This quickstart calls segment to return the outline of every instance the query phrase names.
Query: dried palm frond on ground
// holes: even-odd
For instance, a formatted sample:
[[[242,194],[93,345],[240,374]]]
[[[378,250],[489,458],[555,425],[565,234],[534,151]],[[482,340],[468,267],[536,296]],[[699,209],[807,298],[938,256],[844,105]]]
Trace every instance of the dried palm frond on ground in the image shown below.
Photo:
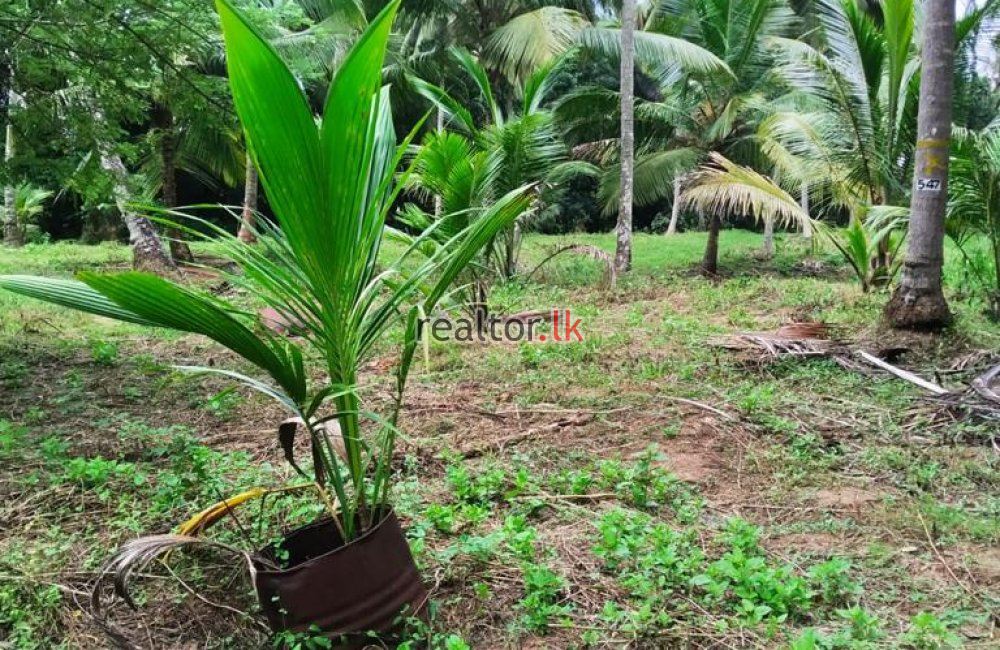
[[[1000,421],[1000,364],[995,365],[973,378],[965,388],[958,390],[949,389],[889,363],[907,348],[883,348],[876,354],[850,349],[850,341],[842,336],[842,330],[836,326],[820,322],[794,322],[780,327],[774,332],[746,332],[710,340],[713,346],[736,352],[743,361],[760,364],[786,358],[832,358],[846,369],[867,374],[874,368],[884,371],[919,387],[930,394],[925,400],[935,404],[940,415],[946,415],[949,420],[969,418],[991,422]],[[962,357],[953,366],[951,372],[965,372],[987,359],[992,360],[996,358],[990,353],[982,351]]]
[[[939,415],[947,415],[950,421],[966,418],[990,422],[1000,422],[1000,364],[995,365],[972,379],[966,388],[959,390],[950,390],[913,373],[899,368],[863,351],[858,351],[858,357],[869,363],[886,371],[895,376],[919,387],[931,395],[924,399],[935,405]],[[992,445],[997,446],[996,437],[991,437]]]
[[[953,361],[949,368],[942,373],[953,373],[966,372],[973,369],[980,368],[988,368],[1000,362],[1000,354],[993,350],[977,349],[962,355]]]
[[[1000,365],[996,365],[973,379],[970,383],[968,388],[960,391],[949,391],[931,396],[928,400],[943,407],[953,415],[958,417],[965,416],[992,422],[1000,422]]]
[[[761,363],[787,357],[826,357],[847,354],[847,341],[843,338],[839,327],[824,322],[796,322],[783,325],[774,332],[748,332],[712,339],[710,345],[739,353],[744,360]]]
[[[952,423],[963,420],[993,423],[1000,422],[1000,364],[995,365],[975,377],[962,389],[952,390],[889,363],[909,349],[904,347],[883,347],[874,354],[851,348],[851,341],[842,335],[842,330],[836,326],[820,322],[794,322],[783,326],[772,332],[747,332],[711,339],[710,345],[737,353],[739,359],[747,363],[760,365],[782,359],[830,358],[847,370],[868,375],[883,371],[919,387],[930,394],[921,401],[932,404],[931,423]],[[958,359],[948,372],[968,374],[984,361],[995,361],[995,356],[985,351],[980,351]],[[1000,451],[997,436],[989,436],[990,443]],[[922,412],[926,418],[927,408],[921,408]]]

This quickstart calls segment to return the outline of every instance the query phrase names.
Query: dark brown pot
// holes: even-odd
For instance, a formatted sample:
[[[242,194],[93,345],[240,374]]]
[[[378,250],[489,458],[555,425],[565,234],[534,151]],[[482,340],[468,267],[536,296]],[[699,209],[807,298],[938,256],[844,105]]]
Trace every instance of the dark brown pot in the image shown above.
[[[257,593],[270,626],[277,632],[315,633],[317,627],[326,637],[339,641],[342,650],[359,648],[372,643],[372,633],[385,642],[390,642],[402,631],[404,618],[425,615],[428,596],[396,515],[391,510],[378,524],[358,539],[346,544],[331,519],[325,519],[296,530],[286,536],[280,545],[281,553],[274,547],[265,548],[260,554],[268,563],[289,568],[275,570],[262,562],[255,562]]]

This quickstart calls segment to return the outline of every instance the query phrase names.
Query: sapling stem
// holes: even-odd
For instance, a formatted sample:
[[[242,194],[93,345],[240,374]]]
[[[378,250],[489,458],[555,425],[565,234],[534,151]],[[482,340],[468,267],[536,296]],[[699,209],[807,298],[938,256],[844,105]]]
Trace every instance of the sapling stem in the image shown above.
[[[313,483],[321,499],[324,503],[329,512],[334,523],[345,542],[349,541],[346,534],[343,526],[339,520],[337,509],[329,494],[323,486],[318,483]]]

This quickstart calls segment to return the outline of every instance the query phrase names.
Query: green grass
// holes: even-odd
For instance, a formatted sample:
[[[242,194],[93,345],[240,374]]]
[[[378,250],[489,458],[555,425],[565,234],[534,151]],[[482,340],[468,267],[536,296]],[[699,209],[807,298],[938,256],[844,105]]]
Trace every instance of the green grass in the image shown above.
[[[949,253],[946,289],[959,319],[954,330],[938,337],[896,335],[877,326],[886,293],[862,294],[829,250],[813,254],[825,265],[817,276],[803,272],[804,245],[794,235],[781,238],[776,260],[758,261],[759,235],[727,230],[722,237],[722,278],[709,281],[696,274],[705,235],[637,236],[634,271],[612,292],[597,287],[603,271],[593,259],[565,255],[539,271],[533,283],[520,280],[494,288],[491,299],[496,312],[567,307],[584,318],[585,343],[564,346],[432,345],[415,371],[402,421],[405,436],[395,499],[423,573],[435,588],[432,621],[416,628],[410,648],[551,648],[692,647],[866,649],[988,647],[988,610],[1000,608],[995,549],[1000,543],[1000,466],[990,444],[994,429],[974,422],[932,419],[916,388],[893,378],[854,373],[829,360],[747,364],[708,345],[711,337],[745,330],[771,330],[790,320],[819,319],[839,324],[864,347],[903,345],[914,350],[901,363],[929,377],[975,349],[998,349],[1000,335]],[[227,367],[233,357],[204,340],[116,324],[0,293],[0,644],[19,649],[112,647],[80,609],[96,571],[118,545],[135,536],[164,532],[221,497],[258,485],[294,483],[273,435],[282,413],[262,398],[217,380],[177,374],[169,366],[191,362]],[[139,614],[112,605],[108,621],[140,645],[241,649],[267,645],[249,582],[230,557],[177,555],[138,580]],[[58,245],[0,251],[0,273],[70,274],[81,269],[128,266],[126,247]],[[227,517],[209,534],[250,550],[317,514],[311,498],[289,496],[241,511],[239,524]],[[528,238],[523,260],[529,268],[556,246],[573,241],[613,250],[611,235]],[[370,399],[382,400],[395,335],[385,340],[365,374]],[[191,595],[170,572],[211,601],[233,609],[219,609]],[[953,387],[969,377],[960,374],[943,378]],[[943,556],[964,586],[940,564]],[[693,400],[725,415],[677,399]]]

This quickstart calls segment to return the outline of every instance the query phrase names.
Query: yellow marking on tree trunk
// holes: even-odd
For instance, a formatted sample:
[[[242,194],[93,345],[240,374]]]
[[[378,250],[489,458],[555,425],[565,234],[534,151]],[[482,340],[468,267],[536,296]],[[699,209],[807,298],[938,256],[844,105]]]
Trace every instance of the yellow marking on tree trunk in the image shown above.
[[[949,140],[945,139],[922,139],[917,141],[917,149],[947,149],[950,145]]]
[[[937,171],[944,171],[946,168],[946,160],[934,153],[927,153],[924,162],[922,169],[922,176],[934,176]]]

